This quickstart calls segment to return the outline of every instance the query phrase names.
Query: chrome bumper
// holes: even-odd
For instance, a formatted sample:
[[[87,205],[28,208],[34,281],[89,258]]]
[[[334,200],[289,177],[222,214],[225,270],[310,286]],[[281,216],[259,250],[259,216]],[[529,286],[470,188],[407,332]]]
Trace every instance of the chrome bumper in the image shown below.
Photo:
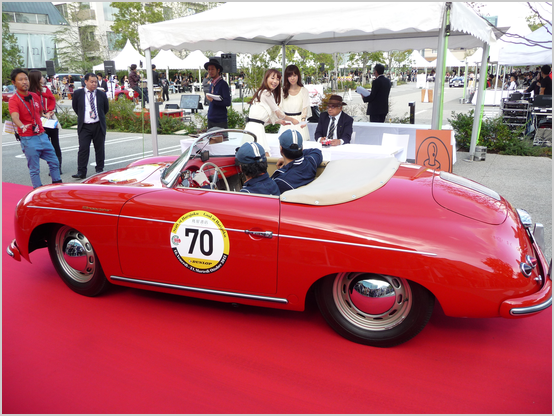
[[[536,313],[548,308],[552,305],[552,297],[550,297],[550,299],[540,304],[528,307],[514,308],[510,310],[510,315],[515,316],[519,316]]]

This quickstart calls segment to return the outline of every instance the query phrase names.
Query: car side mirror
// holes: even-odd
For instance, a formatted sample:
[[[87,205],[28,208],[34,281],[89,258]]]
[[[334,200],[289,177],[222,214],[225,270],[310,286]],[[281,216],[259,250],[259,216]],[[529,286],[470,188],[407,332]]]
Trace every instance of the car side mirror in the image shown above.
[[[201,160],[203,163],[209,160],[209,151],[206,150],[201,152]]]

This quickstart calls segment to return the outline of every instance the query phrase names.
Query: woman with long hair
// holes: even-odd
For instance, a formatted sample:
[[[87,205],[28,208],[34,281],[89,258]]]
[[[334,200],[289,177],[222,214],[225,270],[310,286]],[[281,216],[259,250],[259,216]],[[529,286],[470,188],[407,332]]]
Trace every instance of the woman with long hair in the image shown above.
[[[55,117],[55,113],[56,101],[54,96],[48,87],[46,87],[46,81],[40,70],[29,70],[29,91],[37,94],[40,98],[42,106],[42,112],[46,118],[51,119]],[[43,127],[50,140],[54,149],[59,162],[60,176],[62,173],[62,154],[59,142],[59,133],[58,128],[53,128]]]
[[[299,68],[295,65],[288,65],[285,70],[283,93],[283,99],[280,106],[286,115],[298,120],[300,124],[294,125],[285,125],[280,128],[279,135],[288,129],[295,129],[301,133],[303,141],[311,140],[306,122],[302,127],[301,124],[307,120],[308,111],[310,110],[310,99],[308,90],[303,85]]]
[[[247,119],[246,130],[256,135],[257,141],[265,150],[266,156],[270,156],[270,148],[265,135],[265,125],[270,124],[279,124],[284,125],[287,121],[295,125],[299,123],[295,118],[288,116],[280,109],[279,105],[281,101],[281,73],[274,69],[268,69],[265,74],[261,85],[254,94],[250,103],[249,115]],[[245,134],[245,141],[248,139]]]

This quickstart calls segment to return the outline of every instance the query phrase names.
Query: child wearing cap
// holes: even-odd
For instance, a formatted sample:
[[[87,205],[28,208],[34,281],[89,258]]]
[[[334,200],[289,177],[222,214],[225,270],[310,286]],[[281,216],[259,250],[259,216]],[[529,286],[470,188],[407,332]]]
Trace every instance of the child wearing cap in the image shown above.
[[[244,185],[240,192],[273,195],[280,195],[280,191],[278,186],[269,176],[267,172],[267,160],[264,149],[261,145],[255,142],[245,142],[238,150],[235,157],[239,164],[240,169],[246,178]]]
[[[278,168],[271,177],[279,188],[281,193],[293,189],[303,186],[311,182],[315,179],[317,169],[323,159],[321,150],[315,148],[303,150],[303,142],[302,135],[296,130],[288,130],[279,135],[280,149],[282,157],[277,163]]]

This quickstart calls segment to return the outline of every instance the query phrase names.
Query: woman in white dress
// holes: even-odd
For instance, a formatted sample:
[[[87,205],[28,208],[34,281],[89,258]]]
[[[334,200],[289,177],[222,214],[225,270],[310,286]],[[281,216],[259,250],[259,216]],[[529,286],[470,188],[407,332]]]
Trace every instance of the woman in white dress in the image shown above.
[[[255,134],[258,142],[265,150],[266,156],[270,156],[270,147],[265,135],[265,125],[272,124],[283,124],[288,121],[295,125],[299,123],[295,118],[285,115],[279,106],[281,99],[281,73],[273,68],[265,72],[262,84],[254,94],[250,104],[249,115],[246,120],[245,130]],[[248,136],[245,134],[244,142],[248,141]]]
[[[302,135],[303,142],[310,140],[307,124],[301,127],[301,124],[307,120],[307,115],[310,108],[310,99],[308,90],[303,85],[299,68],[295,65],[289,65],[285,70],[284,84],[283,89],[283,99],[281,107],[285,114],[299,121],[299,124],[295,125],[288,124],[281,127],[279,131],[279,135],[288,129],[294,129],[299,131]]]

